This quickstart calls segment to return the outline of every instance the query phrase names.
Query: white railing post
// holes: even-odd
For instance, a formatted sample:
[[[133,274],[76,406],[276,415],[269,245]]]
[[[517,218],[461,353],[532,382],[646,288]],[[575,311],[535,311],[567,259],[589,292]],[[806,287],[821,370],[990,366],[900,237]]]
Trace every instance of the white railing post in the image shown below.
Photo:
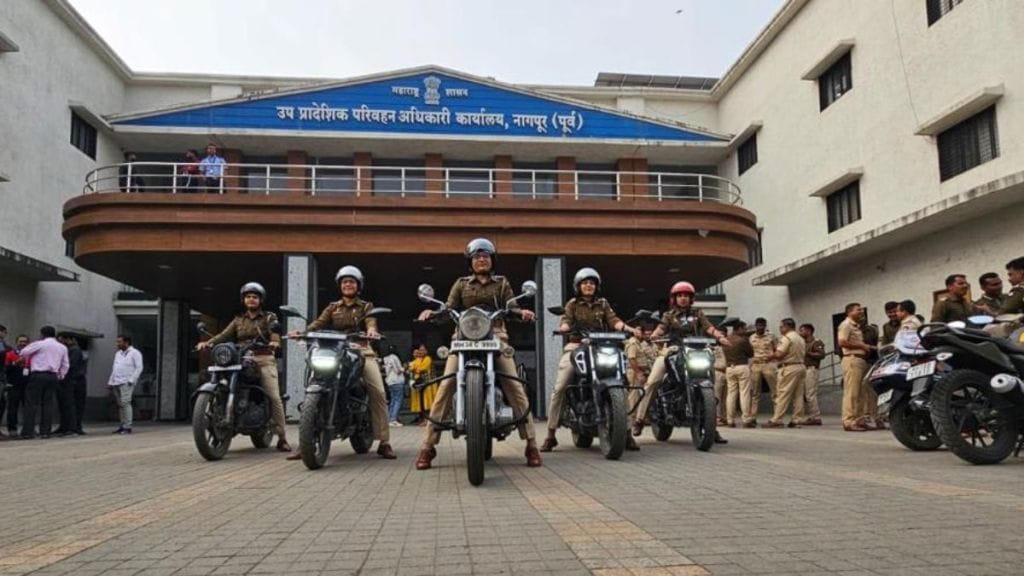
[[[316,196],[316,179],[317,173],[316,175],[317,166],[313,164],[310,168],[310,186],[311,196]]]
[[[362,167],[357,165],[355,173],[356,177],[355,184],[355,195],[357,198],[361,196],[361,190],[362,176],[361,178]]]
[[[130,193],[132,188],[133,168],[133,163],[128,163],[125,192]]]
[[[703,203],[703,174],[698,174],[698,201]]]
[[[178,170],[177,172],[178,167],[178,163],[172,163],[172,194],[177,194]]]
[[[444,168],[443,171],[444,186],[445,194],[445,198],[450,198],[450,172],[448,168]]]
[[[489,196],[491,199],[495,198],[496,192],[496,182],[494,176],[494,169],[488,169],[487,172],[488,172]]]
[[[579,174],[578,170],[573,170],[574,192],[574,200],[579,200],[579,177],[578,179]]]
[[[271,180],[270,175],[271,177],[271,165],[267,164],[265,167],[265,195],[270,195]]]
[[[406,170],[404,167],[400,169],[400,194],[403,199],[405,197],[406,185]]]
[[[659,202],[663,200],[663,183],[662,185],[663,180],[662,177],[663,175],[660,171],[657,175],[657,190],[658,188],[657,198]]]
[[[530,170],[531,180],[531,191],[532,199],[536,200],[537,196],[537,175],[536,170]]]

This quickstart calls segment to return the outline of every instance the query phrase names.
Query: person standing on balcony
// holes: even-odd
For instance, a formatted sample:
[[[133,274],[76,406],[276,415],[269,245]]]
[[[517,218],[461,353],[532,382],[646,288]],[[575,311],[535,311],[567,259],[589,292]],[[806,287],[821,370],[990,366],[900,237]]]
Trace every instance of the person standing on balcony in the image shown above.
[[[179,192],[186,193],[193,192],[199,187],[200,173],[200,161],[197,150],[191,149],[185,152],[185,162],[179,165],[178,171],[179,177],[178,185]]]
[[[128,151],[124,153],[124,162],[119,168],[119,187],[122,192],[140,192],[145,190],[146,186],[144,177],[140,173],[141,167],[135,164],[137,161],[136,153]]]
[[[800,325],[799,333],[804,339],[806,350],[804,361],[806,368],[804,394],[806,418],[802,424],[806,426],[822,426],[821,414],[818,399],[818,380],[821,361],[826,355],[825,346],[822,340],[815,338],[815,327],[809,323]]]
[[[748,337],[754,352],[751,368],[751,383],[752,387],[751,396],[751,408],[755,418],[759,410],[759,405],[762,388],[762,379],[767,382],[770,391],[774,414],[774,405],[776,400],[777,386],[777,366],[772,357],[778,344],[776,337],[767,330],[767,321],[764,317],[755,318],[755,332]]]
[[[210,143],[206,148],[206,157],[199,163],[199,170],[201,174],[202,183],[207,192],[220,193],[224,168],[226,164],[224,158],[218,155],[216,145]]]

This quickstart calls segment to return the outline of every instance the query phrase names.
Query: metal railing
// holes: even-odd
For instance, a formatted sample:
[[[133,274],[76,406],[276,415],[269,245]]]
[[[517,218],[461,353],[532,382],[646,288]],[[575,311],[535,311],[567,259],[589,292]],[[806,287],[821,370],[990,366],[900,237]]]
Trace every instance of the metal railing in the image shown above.
[[[100,167],[86,174],[83,194],[119,192],[128,193],[242,193],[267,195],[300,193],[312,196],[374,196],[468,198],[512,197],[519,199],[540,199],[570,196],[575,200],[627,200],[638,198],[658,200],[685,200],[742,205],[741,191],[733,182],[715,175],[697,173],[456,167],[263,164],[223,164],[212,170],[197,163],[133,162]]]

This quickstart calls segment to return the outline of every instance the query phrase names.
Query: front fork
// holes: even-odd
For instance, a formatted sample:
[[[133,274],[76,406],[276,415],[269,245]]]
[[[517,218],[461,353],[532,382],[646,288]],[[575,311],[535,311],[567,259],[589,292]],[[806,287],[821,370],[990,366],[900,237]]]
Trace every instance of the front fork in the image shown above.
[[[457,388],[455,396],[455,422],[457,429],[464,430],[466,421],[465,406],[466,387],[465,376],[468,364],[474,369],[485,368],[485,376],[483,384],[485,389],[488,422],[494,422],[496,411],[495,398],[493,392],[495,383],[494,360],[494,354],[486,354],[486,366],[481,366],[479,361],[475,360],[467,361],[465,353],[459,353],[458,358],[457,377]]]
[[[238,373],[236,372],[230,377],[228,388],[228,395],[225,410],[225,426],[233,426],[234,408],[236,397],[236,392]]]

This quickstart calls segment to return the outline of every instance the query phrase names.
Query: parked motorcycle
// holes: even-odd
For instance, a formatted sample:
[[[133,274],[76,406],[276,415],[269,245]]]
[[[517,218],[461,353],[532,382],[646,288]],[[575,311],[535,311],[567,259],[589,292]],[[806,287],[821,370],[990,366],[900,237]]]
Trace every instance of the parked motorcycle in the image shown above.
[[[937,449],[943,444],[932,424],[930,412],[931,393],[936,377],[937,362],[933,353],[922,347],[919,335],[915,331],[903,330],[897,333],[894,343],[879,350],[879,360],[867,371],[867,380],[876,394],[880,413],[888,413],[891,432],[900,443],[913,451],[928,451]]]
[[[668,441],[675,427],[689,426],[693,444],[699,451],[709,451],[714,444],[717,433],[714,388],[714,354],[712,348],[716,343],[716,339],[704,337],[685,337],[680,340],[664,339],[666,343],[678,347],[666,359],[666,376],[651,404],[649,415],[653,434],[658,441]]]
[[[348,440],[356,454],[366,454],[373,444],[373,428],[367,393],[361,381],[365,360],[362,352],[369,343],[369,336],[364,332],[347,333],[331,330],[319,330],[288,338],[300,340],[306,343],[306,379],[305,397],[300,409],[299,438],[299,450],[303,462],[308,469],[315,470],[324,466],[334,439]],[[288,306],[281,306],[282,315],[305,319],[298,309]],[[372,308],[366,317],[375,317],[391,312],[386,308]]]
[[[221,460],[227,452],[235,435],[248,435],[256,448],[267,448],[271,444],[273,433],[270,403],[261,385],[260,370],[255,357],[259,354],[272,354],[266,340],[260,339],[240,347],[234,343],[226,342],[215,345],[210,353],[214,363],[206,369],[210,380],[199,387],[195,393],[192,420],[193,436],[197,449],[202,457],[210,461]],[[196,325],[200,333],[211,336],[202,322]],[[275,322],[271,326],[272,332],[280,334],[281,325]]]
[[[452,420],[441,422],[431,420],[437,430],[451,430],[454,437],[465,436],[468,480],[473,486],[480,485],[484,479],[484,461],[490,459],[494,440],[502,441],[528,416],[528,412],[515,417],[511,407],[506,402],[497,381],[498,377],[521,382],[525,387],[527,383],[516,375],[495,373],[495,357],[502,352],[502,341],[494,334],[493,323],[507,315],[510,305],[519,300],[536,294],[537,286],[533,281],[526,281],[522,286],[522,294],[509,300],[503,308],[492,311],[477,307],[462,311],[447,308],[446,304],[434,298],[434,289],[429,285],[423,284],[418,287],[418,297],[422,302],[439,305],[432,317],[449,314],[456,324],[456,333],[449,350],[441,349],[438,354],[443,360],[449,353],[458,355],[457,373],[443,375],[415,386],[421,388],[448,378],[456,377]]]
[[[580,345],[571,355],[574,380],[567,386],[561,415],[550,414],[548,418],[559,417],[561,425],[571,429],[574,446],[588,449],[592,444],[594,437],[598,437],[601,451],[606,459],[618,460],[625,449],[629,436],[627,390],[628,384],[626,380],[624,345],[626,334],[622,332],[588,331],[575,330],[568,335],[581,339]],[[548,312],[561,316],[564,312],[564,307],[549,307]],[[557,331],[553,335],[564,336],[568,334]]]
[[[960,321],[945,325],[928,325],[922,328],[922,344],[936,354],[937,360],[947,363],[954,368],[946,377],[936,383],[932,398],[932,420],[939,436],[954,454],[971,464],[992,464],[1000,462],[1013,453],[1019,454],[1024,443],[1021,433],[1024,428],[1024,350],[1019,329],[1011,339],[995,337],[987,331],[969,327]],[[978,316],[968,319],[972,324],[981,325],[997,322],[1020,321],[1017,315],[994,318],[987,316]]]

